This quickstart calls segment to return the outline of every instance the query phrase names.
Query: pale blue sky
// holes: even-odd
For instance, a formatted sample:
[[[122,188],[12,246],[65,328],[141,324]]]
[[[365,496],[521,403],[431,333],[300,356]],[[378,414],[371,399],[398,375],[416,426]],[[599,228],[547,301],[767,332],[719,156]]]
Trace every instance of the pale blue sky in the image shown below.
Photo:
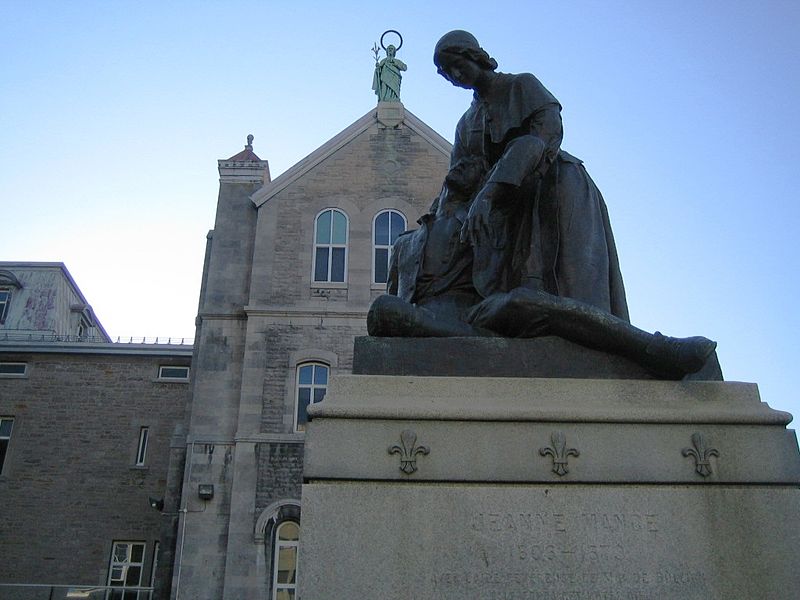
[[[398,56],[408,64],[401,95],[406,107],[448,139],[471,97],[437,76],[430,58],[438,36],[455,27],[471,30],[506,72],[534,72],[564,105],[565,149],[582,158],[606,198],[617,239],[633,322],[674,335],[702,334],[719,341],[719,356],[727,379],[759,382],[763,398],[773,406],[800,413],[800,403],[791,381],[800,356],[797,346],[800,320],[793,302],[800,296],[798,246],[800,171],[800,110],[800,3],[793,1],[609,1],[457,3],[417,2],[45,2],[0,0],[0,215],[0,260],[64,261],[112,335],[192,336],[206,232],[213,226],[217,189],[216,160],[238,153],[250,132],[258,155],[270,161],[273,178],[374,107],[371,46],[385,29],[400,29],[406,41]]]

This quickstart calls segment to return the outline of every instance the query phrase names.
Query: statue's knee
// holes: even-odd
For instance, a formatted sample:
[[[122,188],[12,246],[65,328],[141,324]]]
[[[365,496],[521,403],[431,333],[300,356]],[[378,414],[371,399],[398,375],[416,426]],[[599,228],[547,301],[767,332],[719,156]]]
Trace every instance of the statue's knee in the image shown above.
[[[367,315],[367,327],[369,335],[376,336],[388,336],[401,335],[398,331],[403,329],[413,318],[414,306],[396,296],[386,294],[380,296],[373,301]]]
[[[549,295],[542,291],[525,288],[517,288],[508,293],[508,298],[507,302],[510,307],[519,312],[532,309],[546,306],[548,302],[547,296]]]

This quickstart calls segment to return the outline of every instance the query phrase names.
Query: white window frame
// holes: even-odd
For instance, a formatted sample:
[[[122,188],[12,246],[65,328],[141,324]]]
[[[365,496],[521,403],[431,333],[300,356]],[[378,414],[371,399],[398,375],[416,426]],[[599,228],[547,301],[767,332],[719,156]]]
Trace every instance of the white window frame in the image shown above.
[[[319,287],[342,285],[346,284],[348,280],[349,236],[349,216],[339,208],[329,207],[321,211],[315,216],[314,221],[311,279],[312,286]],[[327,212],[331,212],[331,239],[333,234],[333,213],[339,213],[345,218],[345,241],[343,244],[325,243],[317,243],[317,235],[320,216]],[[344,248],[344,254],[343,281],[331,281],[331,275],[333,251],[336,248]],[[328,248],[327,278],[324,280],[316,280],[317,252],[319,248]]]
[[[158,381],[181,382],[188,382],[190,374],[190,367],[183,365],[160,365],[158,372]],[[186,376],[184,377],[166,376],[162,375],[165,369],[185,369]]]
[[[377,213],[373,219],[372,226],[372,252],[371,269],[372,273],[371,278],[372,285],[381,286],[385,286],[387,282],[385,281],[382,282],[376,281],[376,271],[375,267],[377,250],[382,249],[387,249],[387,277],[388,275],[388,266],[391,260],[391,253],[393,244],[384,245],[376,243],[376,224],[379,217],[385,213],[389,213],[389,233],[391,242],[391,218],[392,214],[396,214],[402,218],[403,222],[403,227],[401,233],[407,229],[408,221],[405,215],[397,209],[390,208],[381,210]]]
[[[13,433],[14,421],[14,417],[0,417],[0,424],[7,422],[11,423],[9,431],[7,435],[0,434],[0,443],[6,442],[5,449],[1,455],[0,453],[0,475],[2,475],[4,468],[4,464],[6,459],[8,455],[8,450],[10,446],[10,441]]]
[[[137,541],[117,541],[112,543],[112,548],[108,572],[107,585],[111,587],[120,587],[119,594],[117,590],[110,590],[106,592],[106,600],[131,600],[140,598],[140,592],[136,591],[126,591],[127,586],[125,584],[127,577],[128,569],[132,567],[139,567],[139,579],[134,587],[141,587],[141,583],[144,570],[144,565],[146,553],[146,543]],[[126,560],[122,561],[116,561],[116,552],[117,546],[127,545]],[[134,546],[141,546],[142,550],[141,557],[141,561],[135,563],[132,559],[132,550]],[[122,579],[112,579],[115,567],[122,569]],[[114,585],[121,580],[124,585]]]
[[[135,466],[145,466],[146,457],[149,438],[149,427],[147,426],[140,427]]]
[[[314,391],[318,389],[325,389],[326,393],[329,385],[331,372],[330,366],[323,362],[316,360],[311,360],[298,363],[295,367],[294,419],[293,432],[303,432],[305,429],[305,423],[299,423],[300,389],[301,389],[300,378],[300,372],[302,367],[313,366],[311,384],[303,384],[302,387],[311,389],[309,394],[310,400],[308,406],[315,404],[314,399]],[[327,371],[326,385],[314,384],[314,375],[316,367],[324,367]]]
[[[23,362],[0,362],[0,378],[24,378],[28,376],[27,363]],[[3,372],[3,367],[18,367],[22,366],[22,372]]]
[[[152,588],[155,588],[155,584],[158,562],[160,551],[160,541],[155,541],[154,543],[152,560],[151,563],[150,582],[149,586]],[[153,592],[148,593],[148,599],[152,599]]]
[[[273,576],[271,600],[277,600],[278,591],[294,591],[296,597],[299,568],[299,540],[280,540],[280,530],[287,525],[292,524],[298,528],[298,539],[299,535],[300,524],[291,520],[285,520],[278,525],[275,530],[275,543],[273,547]],[[295,548],[295,575],[293,583],[278,583],[280,549]]]

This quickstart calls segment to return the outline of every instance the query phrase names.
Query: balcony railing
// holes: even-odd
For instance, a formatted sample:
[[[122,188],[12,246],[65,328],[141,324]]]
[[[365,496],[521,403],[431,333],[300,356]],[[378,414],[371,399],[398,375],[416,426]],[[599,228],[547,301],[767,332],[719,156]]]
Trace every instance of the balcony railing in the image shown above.
[[[0,333],[0,342],[30,342],[61,343],[132,344],[165,345],[180,345],[193,346],[194,338],[176,337],[123,337],[119,336],[114,340],[110,342],[104,338],[95,336],[59,335],[51,333],[15,332],[6,331]]]
[[[0,600],[76,600],[80,599],[101,600],[153,600],[153,587],[126,587],[83,585],[46,584],[16,584],[0,583]]]

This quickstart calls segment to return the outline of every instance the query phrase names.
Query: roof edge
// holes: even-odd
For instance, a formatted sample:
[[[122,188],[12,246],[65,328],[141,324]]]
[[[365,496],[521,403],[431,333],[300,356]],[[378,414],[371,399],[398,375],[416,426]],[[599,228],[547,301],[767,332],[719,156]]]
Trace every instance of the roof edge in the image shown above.
[[[258,209],[267,201],[333,154],[343,147],[378,121],[378,109],[375,107],[287,170],[275,179],[263,186],[251,196],[251,200]],[[444,155],[449,157],[452,149],[452,144],[445,138],[404,107],[403,123]]]
[[[250,197],[257,208],[261,207],[265,202],[299,178],[369,128],[377,119],[377,108],[373,108],[360,118],[330,139],[273,180],[262,187]]]

